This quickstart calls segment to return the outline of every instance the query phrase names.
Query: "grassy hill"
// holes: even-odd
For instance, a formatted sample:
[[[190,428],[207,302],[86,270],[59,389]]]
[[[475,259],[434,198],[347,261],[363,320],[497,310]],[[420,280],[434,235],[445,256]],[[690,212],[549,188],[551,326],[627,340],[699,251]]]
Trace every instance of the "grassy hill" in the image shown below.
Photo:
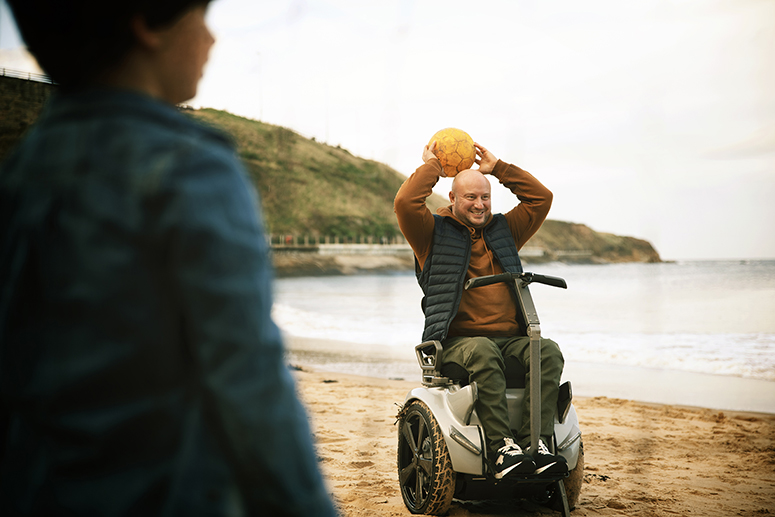
[[[339,147],[333,147],[301,136],[291,130],[211,109],[184,111],[194,118],[219,128],[232,136],[249,174],[261,195],[266,225],[269,232],[278,235],[339,236],[355,239],[362,236],[394,238],[400,235],[393,209],[393,199],[405,177],[385,164],[360,158]],[[642,262],[660,262],[659,255],[648,242],[635,238],[597,232],[581,224],[547,220],[539,231],[526,245],[533,253],[525,255],[529,263],[553,260],[600,263],[633,261]],[[0,76],[0,161],[38,115],[44,103],[53,89],[52,85]],[[426,202],[433,212],[448,201],[434,193]]]
[[[354,237],[365,235],[393,237],[400,235],[392,205],[395,194],[406,177],[384,164],[360,158],[339,147],[333,147],[305,138],[290,130],[211,109],[204,109],[189,112],[197,119],[220,128],[233,136],[251,177],[261,193],[267,225],[270,232],[282,234],[335,235]],[[548,220],[526,246],[543,249],[544,255],[529,257],[530,262],[557,260],[579,262],[660,262],[659,255],[647,241],[595,231],[582,224]],[[434,194],[426,201],[432,212],[449,202],[441,196]]]
[[[235,139],[239,153],[261,195],[268,231],[272,233],[323,236],[321,235],[392,237],[400,235],[393,211],[392,200],[405,177],[385,164],[360,158],[339,147],[333,147],[302,137],[289,129],[239,117],[222,111],[203,109],[190,112],[194,118],[223,129]],[[429,205],[439,206],[445,201],[439,196],[434,196]]]

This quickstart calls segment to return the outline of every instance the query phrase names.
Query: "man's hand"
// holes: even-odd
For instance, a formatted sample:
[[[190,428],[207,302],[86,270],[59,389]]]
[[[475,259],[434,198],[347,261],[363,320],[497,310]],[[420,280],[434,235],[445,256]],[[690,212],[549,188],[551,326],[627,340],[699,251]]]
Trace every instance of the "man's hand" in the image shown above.
[[[431,159],[438,159],[434,153],[437,146],[436,139],[434,141],[424,147],[422,158],[424,163],[428,163]],[[439,176],[446,177],[443,168]]]
[[[479,171],[483,174],[491,173],[493,170],[498,160],[494,155],[481,145],[475,142],[476,151],[477,157],[475,161],[479,166]]]

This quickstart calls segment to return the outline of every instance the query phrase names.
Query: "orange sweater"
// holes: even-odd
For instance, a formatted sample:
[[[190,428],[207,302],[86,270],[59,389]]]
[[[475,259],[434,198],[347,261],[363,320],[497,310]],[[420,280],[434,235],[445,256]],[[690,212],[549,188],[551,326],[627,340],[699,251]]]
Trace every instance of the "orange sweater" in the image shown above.
[[[457,314],[451,324],[448,336],[509,336],[523,333],[516,317],[516,301],[506,284],[500,283],[463,292]],[[420,167],[402,185],[395,198],[395,210],[400,228],[413,250],[422,268],[431,251],[434,223],[433,217],[425,202],[439,178],[441,167],[439,160],[434,159]],[[517,206],[505,214],[506,219],[518,251],[535,234],[547,216],[552,202],[552,193],[528,172],[499,160],[491,174],[516,195],[520,202]],[[495,259],[493,253],[485,244],[481,230],[469,227],[452,214],[451,205],[437,210],[438,215],[453,218],[470,229],[472,246],[471,257],[466,278],[502,273],[502,269]]]

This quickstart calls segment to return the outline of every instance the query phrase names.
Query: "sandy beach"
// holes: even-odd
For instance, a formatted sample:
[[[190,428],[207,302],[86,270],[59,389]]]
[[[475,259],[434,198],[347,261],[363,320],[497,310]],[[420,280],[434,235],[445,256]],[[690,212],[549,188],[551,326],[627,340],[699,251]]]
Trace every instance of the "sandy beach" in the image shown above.
[[[737,412],[645,403],[606,397],[576,397],[573,401],[578,413],[585,447],[585,478],[578,505],[572,514],[576,516],[750,516],[775,515],[775,414]],[[390,380],[316,371],[306,368],[294,372],[300,395],[308,410],[322,470],[342,516],[411,516],[404,505],[398,487],[396,467],[396,414],[407,392],[420,382]],[[551,516],[559,513],[526,501],[466,503],[454,502],[449,512],[450,516]]]

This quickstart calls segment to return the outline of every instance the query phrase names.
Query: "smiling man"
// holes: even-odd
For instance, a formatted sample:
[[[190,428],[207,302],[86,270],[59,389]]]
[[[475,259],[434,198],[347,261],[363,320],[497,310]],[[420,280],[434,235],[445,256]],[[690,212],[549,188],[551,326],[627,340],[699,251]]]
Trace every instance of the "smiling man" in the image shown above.
[[[424,202],[440,178],[445,176],[441,164],[433,152],[437,143],[433,142],[423,150],[423,165],[402,185],[395,199],[395,209],[401,230],[414,251],[418,281],[424,292],[423,307],[426,317],[422,341],[439,340],[443,346],[442,369],[454,364],[477,385],[479,394],[476,409],[487,438],[493,474],[498,480],[508,475],[538,475],[567,471],[567,464],[562,457],[551,454],[547,445],[551,443],[560,382],[564,361],[557,343],[542,338],[541,437],[538,450],[531,458],[523,449],[530,441],[529,394],[527,390],[523,405],[523,423],[516,436],[510,430],[506,397],[506,364],[512,361],[522,364],[529,377],[529,339],[517,316],[517,306],[512,287],[502,282],[466,291],[461,286],[470,278],[501,273],[522,271],[518,251],[540,227],[549,212],[552,193],[528,172],[499,160],[483,146],[476,144],[478,170],[463,170],[455,176],[449,196],[451,205],[439,209],[434,216]],[[520,203],[506,214],[491,214],[491,189],[487,174],[492,175],[516,195]]]
[[[489,181],[479,171],[468,169],[455,176],[449,196],[452,206],[452,211],[454,216],[469,226],[475,228],[481,228],[488,222],[491,211],[491,189]]]

